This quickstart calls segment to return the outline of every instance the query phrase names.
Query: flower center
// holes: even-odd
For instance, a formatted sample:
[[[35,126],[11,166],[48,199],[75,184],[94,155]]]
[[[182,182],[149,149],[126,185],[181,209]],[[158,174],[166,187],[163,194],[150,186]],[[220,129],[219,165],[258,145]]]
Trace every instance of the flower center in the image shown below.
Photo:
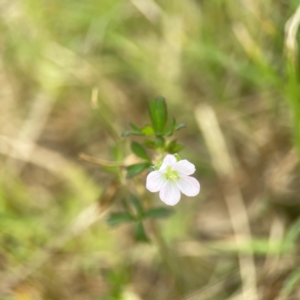
[[[166,172],[165,175],[167,179],[167,180],[176,181],[179,177],[177,171],[172,170],[172,168],[170,167],[168,167]]]

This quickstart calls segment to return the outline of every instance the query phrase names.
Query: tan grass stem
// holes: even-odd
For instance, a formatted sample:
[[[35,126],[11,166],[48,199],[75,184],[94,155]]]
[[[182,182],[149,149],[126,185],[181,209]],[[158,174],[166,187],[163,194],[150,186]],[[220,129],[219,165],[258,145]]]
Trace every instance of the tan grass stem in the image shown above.
[[[233,179],[235,172],[233,163],[223,134],[216,115],[212,107],[207,104],[202,104],[197,107],[195,113],[196,120],[199,127],[202,131],[205,142],[210,153],[213,165],[216,172],[222,183],[224,197],[228,210],[237,248],[240,249],[243,244],[251,241],[251,233],[247,210],[240,189]],[[256,283],[256,272],[254,258],[252,254],[247,256],[240,254],[238,256],[240,269],[240,273],[243,286],[242,297],[243,300],[259,300]]]

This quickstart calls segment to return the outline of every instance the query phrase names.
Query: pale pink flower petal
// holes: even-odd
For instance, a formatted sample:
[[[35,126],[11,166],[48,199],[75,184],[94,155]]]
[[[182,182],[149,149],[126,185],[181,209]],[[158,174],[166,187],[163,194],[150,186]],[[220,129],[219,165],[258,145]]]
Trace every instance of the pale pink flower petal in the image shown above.
[[[179,188],[177,187],[175,183],[171,181],[167,181],[163,186],[160,191],[160,193],[159,195],[161,200],[166,203],[166,204],[171,206],[176,205],[179,201],[181,196]]]
[[[180,191],[187,196],[196,196],[200,191],[200,183],[194,178],[189,176],[183,175],[181,175],[179,179],[175,182]]]
[[[195,166],[191,163],[186,160],[177,161],[175,156],[168,154],[165,158],[159,170],[151,173],[147,176],[147,180],[146,185],[147,189],[152,192],[156,192],[160,191],[159,195],[161,200],[167,204],[172,206],[176,204],[180,201],[181,196],[181,192],[188,196],[196,196],[200,191],[200,184],[195,178],[188,176],[195,172]]]
[[[164,159],[162,164],[160,168],[160,172],[161,171],[165,170],[168,166],[173,166],[177,161],[175,157],[176,156],[174,156],[170,154],[168,154]]]
[[[159,171],[154,171],[150,173],[149,173],[146,180],[146,188],[151,192],[157,192],[161,189],[163,185],[167,180],[163,173],[162,173]]]
[[[176,163],[177,161],[174,155],[168,154],[167,154],[163,161],[163,163],[170,165],[172,165]]]
[[[181,160],[179,161],[173,165],[172,170],[174,170],[178,171],[179,175],[181,174],[186,175],[190,175],[194,173],[196,169],[195,168],[194,164],[193,164],[186,160]]]

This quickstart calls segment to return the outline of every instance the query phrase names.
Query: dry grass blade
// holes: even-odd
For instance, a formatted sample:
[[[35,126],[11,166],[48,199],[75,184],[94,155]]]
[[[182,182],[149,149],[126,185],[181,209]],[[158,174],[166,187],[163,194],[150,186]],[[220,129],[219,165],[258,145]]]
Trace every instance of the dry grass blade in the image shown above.
[[[269,238],[269,247],[271,248],[274,241],[280,241],[283,239],[284,235],[285,224],[284,223],[284,219],[280,216],[275,215],[275,216],[271,225],[270,233]],[[278,266],[280,260],[280,256],[279,254],[273,255],[269,254],[271,255],[267,255],[264,266],[264,270],[265,269],[267,274],[269,274],[275,271]]]
[[[286,54],[288,59],[295,65],[296,61],[298,51],[297,38],[297,34],[300,22],[300,5],[297,10],[286,23],[285,28],[285,40]]]
[[[234,167],[223,135],[213,108],[207,104],[203,104],[196,108],[195,116],[200,129],[201,129],[207,146],[211,155],[214,168],[220,179],[224,182],[223,187],[223,192],[235,237],[236,245],[238,249],[246,242],[251,242],[251,234],[247,211],[239,188],[232,179],[234,175]],[[242,299],[247,300],[254,300],[259,299],[256,286],[256,273],[254,259],[252,255],[246,256],[239,254],[240,271],[243,287]]]
[[[150,0],[131,0],[131,2],[145,17],[146,18],[153,23],[156,23],[161,15],[162,15],[162,11],[160,7],[154,1]]]
[[[35,146],[35,142],[38,138],[42,132],[45,124],[46,124],[48,117],[53,105],[53,101],[46,96],[40,93],[32,104],[28,117],[22,125],[18,136],[18,140],[26,142],[30,145],[24,150],[22,154],[24,159],[23,159],[22,163],[18,165],[18,172],[21,172],[24,167],[32,154]],[[17,151],[15,148],[13,151]],[[10,163],[10,161],[7,162]]]
[[[259,45],[257,43],[250,34],[246,26],[242,23],[235,23],[232,28],[234,33],[236,37],[239,41],[242,46],[249,57],[255,60],[261,60],[262,55],[261,52]]]

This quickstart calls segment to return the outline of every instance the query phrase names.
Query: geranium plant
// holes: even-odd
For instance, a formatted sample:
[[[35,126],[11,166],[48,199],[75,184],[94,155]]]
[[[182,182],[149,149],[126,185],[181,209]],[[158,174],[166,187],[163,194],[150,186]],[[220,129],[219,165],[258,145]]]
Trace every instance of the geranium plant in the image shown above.
[[[162,201],[169,206],[173,206],[179,202],[182,193],[188,196],[196,196],[200,191],[200,184],[196,179],[190,176],[195,173],[195,166],[187,160],[181,160],[178,154],[179,151],[183,149],[183,145],[179,144],[176,139],[172,138],[173,134],[177,131],[185,127],[185,123],[176,123],[175,118],[168,122],[168,115],[166,102],[163,97],[159,97],[154,100],[148,101],[151,124],[140,126],[130,122],[131,129],[123,131],[121,136],[128,138],[136,138],[131,143],[131,150],[141,161],[137,163],[125,166],[125,178],[120,181],[120,186],[127,188],[126,195],[123,199],[123,210],[118,212],[111,213],[107,220],[110,225],[115,226],[125,223],[135,223],[135,230],[134,236],[137,241],[148,242],[149,240],[144,228],[144,221],[147,219],[165,218],[171,214],[172,210],[166,206],[157,206],[149,205],[147,192],[159,192],[159,196]],[[130,180],[139,175],[144,182],[144,185],[148,191],[142,195],[138,195],[130,189],[124,181]],[[125,164],[111,163],[107,163],[106,166],[113,166],[123,168]],[[147,179],[140,174],[148,172]],[[135,141],[138,137],[139,142]]]

